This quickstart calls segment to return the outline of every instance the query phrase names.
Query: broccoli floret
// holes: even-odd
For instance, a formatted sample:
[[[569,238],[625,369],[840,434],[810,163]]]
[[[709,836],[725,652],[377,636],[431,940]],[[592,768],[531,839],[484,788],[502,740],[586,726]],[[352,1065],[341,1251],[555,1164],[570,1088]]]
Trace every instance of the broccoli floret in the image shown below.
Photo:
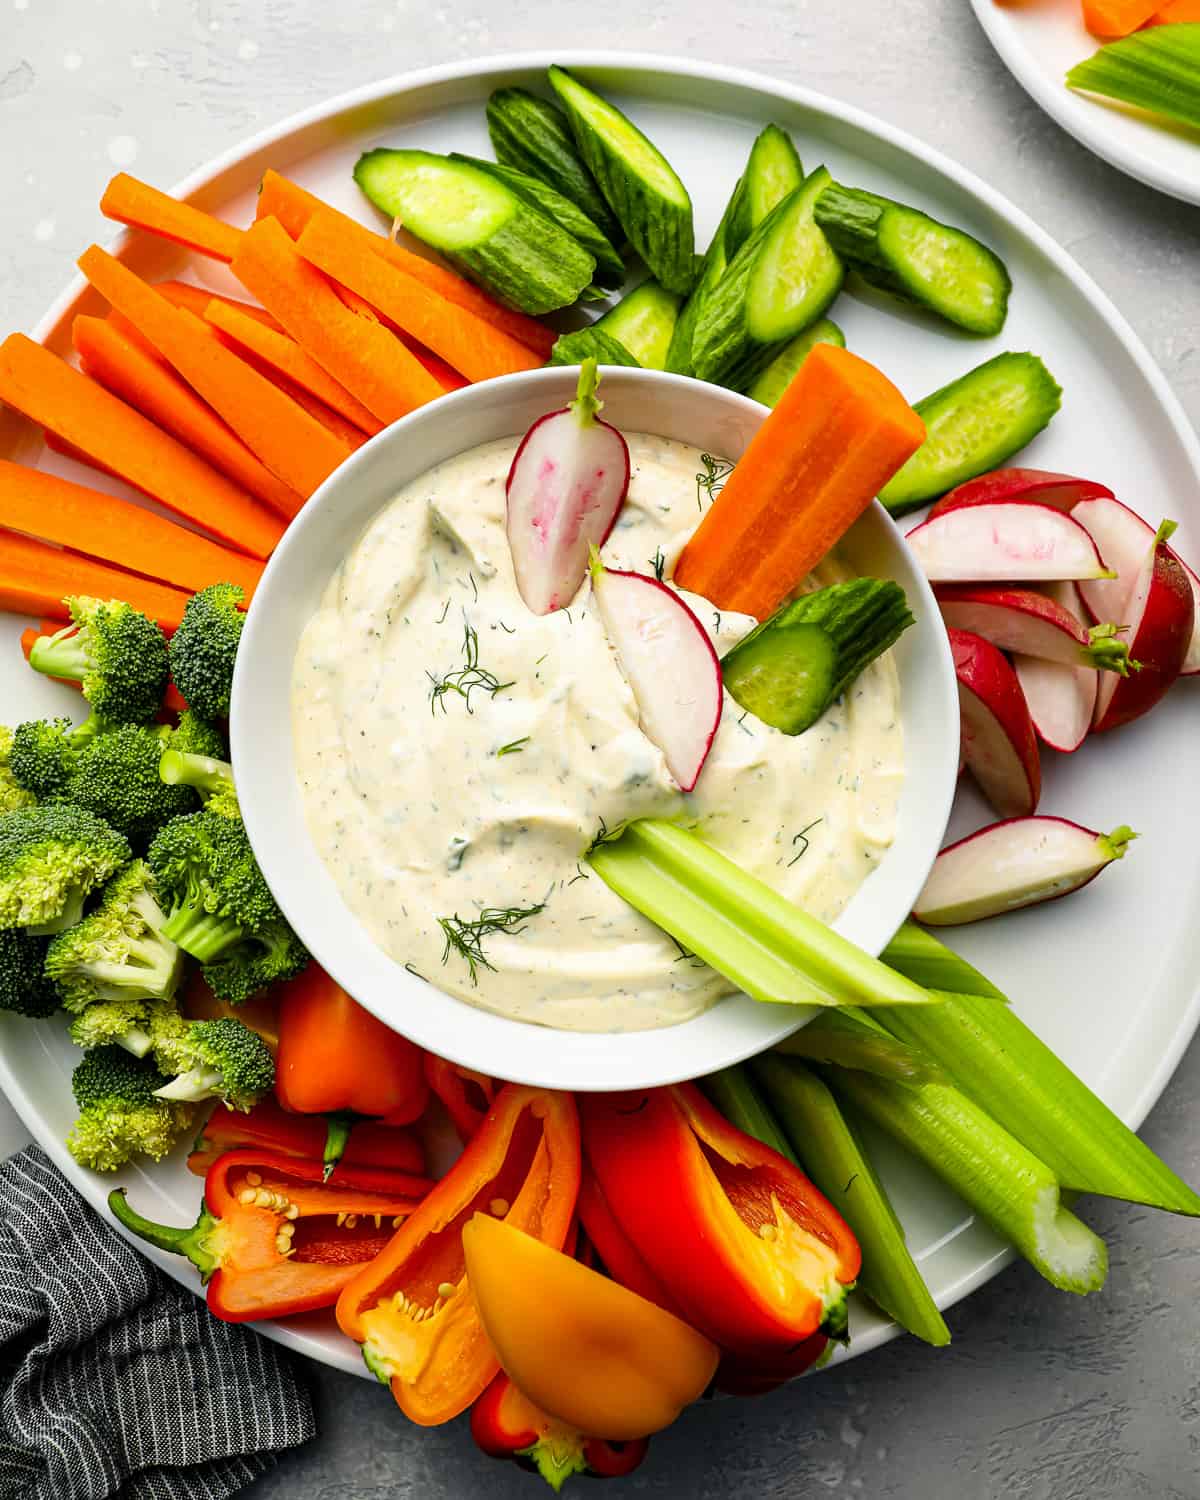
[[[172,997],[177,987],[183,960],[178,946],[163,934],[167,919],[159,904],[151,871],[143,860],[132,862],[109,882],[96,909],[75,926],[58,934],[51,942],[46,957],[46,973],[56,987],[64,1007],[77,1014],[105,1001],[121,1004]],[[146,1015],[142,1006],[133,1018],[139,1025]],[[149,1051],[149,1038],[140,1052]]]
[[[28,721],[17,726],[13,733],[9,764],[14,780],[34,796],[31,800],[60,798],[77,764],[81,750],[93,741],[99,725],[95,714],[82,724],[76,725],[68,718]]]
[[[0,931],[0,1009],[31,1018],[44,1018],[54,1013],[59,1004],[57,994],[43,973],[47,941],[20,931]]]
[[[261,1096],[274,1088],[275,1064],[273,1054],[264,1040],[241,1021],[233,1018],[194,1021],[188,1029],[185,1047],[191,1058],[190,1069],[155,1091],[156,1097],[169,1100],[195,1102],[218,1097],[228,1108],[249,1111]]]
[[[13,811],[0,817],[0,929],[25,928],[36,934],[58,932],[79,922],[87,895],[129,861],[131,852],[127,839],[92,813],[68,804],[51,803]]]
[[[217,962],[205,966],[202,973],[214,995],[232,1005],[244,1004],[269,986],[295,977],[308,965],[310,954],[285,921],[256,933],[253,939],[230,950]]]
[[[168,680],[168,652],[165,636],[157,623],[120,600],[104,601],[85,596],[74,596],[65,600],[73,623],[52,636],[39,636],[30,653],[30,665],[41,673],[80,682],[86,699],[103,719],[116,723],[144,722],[152,719],[161,704]]]
[[[194,1112],[188,1104],[156,1098],[154,1091],[168,1082],[149,1058],[138,1059],[118,1046],[105,1046],[87,1053],[73,1074],[72,1087],[80,1115],[66,1143],[77,1162],[99,1171],[113,1171],[140,1155],[161,1159],[193,1125]]]
[[[86,1050],[113,1044],[117,1044],[136,1057],[144,1057],[151,1051],[152,1038],[146,1027],[145,1002],[137,999],[114,999],[97,1001],[86,1006],[73,1020],[69,1034],[74,1044]]]
[[[163,1074],[171,1078],[186,1071],[193,1065],[194,1059],[188,1044],[188,1034],[191,1023],[180,1011],[175,999],[147,1002],[144,1026],[150,1037],[154,1060]]]
[[[171,818],[196,809],[196,792],[184,785],[165,784],[158,771],[170,739],[156,730],[142,725],[123,725],[97,736],[80,754],[63,790],[64,799],[98,814],[140,848]]]
[[[182,696],[197,712],[213,719],[228,717],[235,662],[245,618],[237,606],[244,600],[244,591],[240,586],[226,583],[213,585],[195,594],[186,605],[181,622],[172,639],[169,652],[171,675]]]
[[[19,782],[10,764],[14,737],[14,731],[0,724],[0,815],[23,807],[32,806],[36,800],[36,795]]]
[[[233,779],[232,767],[228,761],[197,753],[185,753],[173,748],[167,750],[160,761],[159,774],[168,784],[193,788],[201,797],[207,810],[232,818],[240,818],[240,811]]]
[[[177,726],[167,734],[167,748],[181,753],[209,757],[222,761],[228,753],[224,736],[217,725],[189,708],[180,715]]]

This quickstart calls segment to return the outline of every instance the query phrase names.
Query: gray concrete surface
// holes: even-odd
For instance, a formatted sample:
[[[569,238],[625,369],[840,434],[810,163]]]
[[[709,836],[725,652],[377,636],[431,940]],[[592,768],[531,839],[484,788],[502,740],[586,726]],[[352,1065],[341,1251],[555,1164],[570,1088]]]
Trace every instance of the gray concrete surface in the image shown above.
[[[982,174],[1034,216],[1087,267],[1139,330],[1196,422],[1200,422],[1200,304],[1196,279],[1200,211],[1154,194],[1091,157],[1040,113],[1002,69],[963,0],[761,0],[753,6],[702,0],[504,0],[0,0],[0,328],[30,327],[67,277],[78,249],[107,232],[94,207],[100,185],[117,165],[167,184],[252,131],[326,95],[405,68],[539,45],[620,45],[732,61],[813,86],[887,116]],[[955,1346],[939,1354],[907,1342],[763,1400],[692,1411],[661,1439],[624,1493],[707,1500],[728,1497],[864,1496],[864,1500],[1196,1500],[1200,1495],[1200,1233],[1195,1226],[1127,1207],[1099,1205],[1088,1215],[1112,1246],[1113,1269],[1106,1293],[1085,1303],[1053,1292],[1025,1267],[1013,1268],[950,1314]],[[252,1500],[435,1500],[536,1493],[538,1481],[477,1457],[462,1424],[428,1433],[407,1425],[379,1387],[313,1368],[323,1436],[255,1487]],[[1149,1142],[1195,1180],[1200,1176],[1200,1048],[1193,1048],[1146,1128]],[[0,1114],[0,1135],[20,1138]]]

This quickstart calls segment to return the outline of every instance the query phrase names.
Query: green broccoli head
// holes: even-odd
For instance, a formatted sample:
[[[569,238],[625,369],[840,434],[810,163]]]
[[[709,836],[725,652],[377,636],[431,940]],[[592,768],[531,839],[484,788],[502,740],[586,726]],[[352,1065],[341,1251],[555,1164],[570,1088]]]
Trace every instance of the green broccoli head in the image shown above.
[[[0,815],[23,807],[32,806],[36,801],[36,794],[23,785],[12,770],[11,757],[14,738],[14,731],[0,724]]]
[[[197,755],[223,761],[228,753],[225,738],[219,726],[189,708],[182,713],[175,728],[169,731],[167,738],[168,748],[186,755]]]
[[[139,847],[144,845],[171,818],[196,809],[197,795],[189,786],[166,784],[159,775],[160,762],[166,750],[167,739],[154,729],[139,725],[121,725],[94,738],[80,754],[63,790],[65,799],[100,816]]]
[[[282,921],[262,929],[247,941],[227,951],[218,961],[204,966],[203,975],[214,995],[232,1005],[243,1004],[271,985],[293,978],[307,966],[311,956],[289,925]]]
[[[264,1040],[241,1021],[233,1018],[194,1021],[188,1029],[185,1046],[192,1058],[190,1069],[156,1091],[156,1097],[176,1101],[198,1102],[210,1098],[219,1098],[228,1108],[249,1111],[259,1099],[273,1088],[275,1079],[275,1058]]]
[[[113,1044],[118,1045],[136,1057],[145,1057],[152,1048],[152,1038],[146,1027],[145,1002],[137,999],[99,1000],[85,1006],[73,1019],[69,1034],[74,1044],[86,1050]]]
[[[187,1040],[191,1023],[180,1011],[174,998],[147,1002],[145,1026],[150,1038],[153,1057],[161,1072],[168,1077],[173,1077],[190,1069],[195,1061]]]
[[[9,765],[13,779],[33,795],[31,800],[61,797],[78,760],[81,744],[77,728],[68,717],[23,722],[13,731]],[[85,732],[81,742],[87,743],[92,735]]]
[[[213,585],[195,594],[186,605],[181,622],[171,641],[169,656],[171,675],[180,692],[191,708],[211,719],[228,718],[235,662],[245,618],[238,606],[245,597],[241,586],[225,583]]]
[[[0,818],[0,929],[26,928],[35,933],[55,933],[71,926],[80,920],[85,898],[129,860],[131,852],[126,838],[87,810],[64,803],[49,803],[7,813]]]
[[[46,954],[46,974],[54,984],[64,1007],[77,1014],[106,1001],[121,1003],[170,998],[177,988],[183,960],[178,946],[163,934],[168,919],[159,905],[153,877],[145,861],[136,860],[114,877],[105,888],[99,905],[79,923],[53,937]]]
[[[101,718],[114,723],[144,722],[152,719],[161,705],[168,681],[168,652],[166,639],[158,624],[123,601],[74,596],[65,600],[73,623],[52,636],[39,636],[30,653],[30,666],[48,675],[80,682],[86,699]]]
[[[47,940],[16,930],[2,930],[0,934],[0,1009],[34,1019],[47,1017],[57,1011],[59,1003],[57,993],[45,976],[44,967]]]
[[[212,963],[249,938],[286,924],[259,868],[241,822],[206,810],[174,819],[157,834],[150,848],[148,859],[166,903],[172,906],[165,933],[203,963]]]
[[[105,1046],[88,1052],[73,1073],[72,1088],[80,1115],[66,1143],[74,1158],[83,1165],[99,1171],[114,1171],[140,1154],[159,1160],[192,1128],[194,1113],[188,1104],[156,1098],[154,1091],[168,1082],[149,1058],[138,1059],[118,1046]]]

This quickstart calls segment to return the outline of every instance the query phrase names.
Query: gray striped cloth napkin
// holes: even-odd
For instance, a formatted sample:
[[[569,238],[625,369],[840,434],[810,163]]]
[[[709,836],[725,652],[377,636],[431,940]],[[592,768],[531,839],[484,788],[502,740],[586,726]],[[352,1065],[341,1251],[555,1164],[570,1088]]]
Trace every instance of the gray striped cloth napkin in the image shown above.
[[[0,1500],[223,1500],[275,1465],[278,1451],[305,1443],[316,1433],[311,1401],[283,1352],[245,1328],[212,1319],[202,1301],[164,1276],[92,1212],[38,1147],[29,1147],[0,1166]]]

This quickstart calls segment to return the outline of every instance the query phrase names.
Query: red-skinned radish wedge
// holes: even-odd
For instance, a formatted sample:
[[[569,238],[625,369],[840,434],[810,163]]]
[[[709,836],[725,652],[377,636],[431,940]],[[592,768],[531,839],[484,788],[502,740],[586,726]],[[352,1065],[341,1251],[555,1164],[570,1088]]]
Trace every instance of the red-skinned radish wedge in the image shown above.
[[[1040,796],[1041,774],[1035,731],[1015,672],[999,649],[981,637],[955,628],[947,629],[958,679],[962,752],[965,765],[994,809],[1003,817],[1021,817],[1034,813]]]
[[[1082,500],[1100,497],[1112,497],[1112,490],[1100,483],[1074,476],[1028,468],[1013,467],[998,469],[965,482],[943,496],[934,504],[929,513],[931,519],[947,511],[967,506],[1007,501],[1045,504],[1068,514]]]
[[[599,379],[595,359],[586,359],[581,367],[576,399],[569,406],[540,418],[526,433],[513,460],[506,482],[508,536],[517,588],[530,611],[541,616],[570,605],[587,572],[590,546],[601,546],[610,533],[627,492],[630,478],[629,450],[620,431],[597,418],[603,404],[595,397]]]
[[[1126,605],[1131,653],[1141,665],[1139,670],[1122,680],[1107,673],[1099,685],[1093,720],[1093,732],[1111,730],[1142,716],[1158,703],[1180,674],[1193,638],[1195,626],[1195,601],[1186,571],[1166,542],[1174,529],[1174,522],[1164,522],[1152,539],[1136,577],[1131,597]]]
[[[1014,653],[1012,662],[1039,740],[1061,753],[1071,753],[1080,747],[1089,732],[1095,707],[1099,675],[1092,667],[1070,666],[1043,658]],[[1082,630],[1085,611],[1075,582],[1059,582],[1044,586],[1048,598],[1060,609],[1071,616]]]
[[[1045,594],[1029,589],[1000,586],[939,585],[934,590],[945,624],[982,636],[1004,651],[1017,652],[1070,666],[1083,666],[1125,675],[1129,669],[1128,645],[1117,636],[1117,627],[1110,622],[1087,629],[1074,614]]]
[[[1127,618],[1134,585],[1155,535],[1154,528],[1139,515],[1119,501],[1110,496],[1092,498],[1080,503],[1072,515],[1090,532],[1107,561],[1118,573],[1116,579],[1092,580],[1081,586],[1082,599],[1093,619],[1113,619],[1123,623]],[[1171,547],[1169,552],[1181,563],[1192,592],[1195,623],[1181,675],[1200,674],[1200,578]]]
[[[925,925],[948,926],[972,922],[1062,897],[1089,883],[1112,862],[1123,857],[1128,846],[1137,835],[1124,824],[1109,834],[1100,834],[1063,818],[1043,816],[1012,819],[989,826],[941,851],[914,908],[914,917]]]
[[[590,564],[593,595],[618,662],[636,700],[641,729],[662,750],[670,773],[684,792],[693,790],[719,727],[724,702],[720,662],[706,632],[689,606],[670,588],[651,576],[605,568],[593,547]]]
[[[995,502],[957,508],[925,521],[908,534],[907,541],[930,582],[1018,583],[1102,578],[1110,572],[1089,532],[1078,521],[1049,506],[1023,502]]]

